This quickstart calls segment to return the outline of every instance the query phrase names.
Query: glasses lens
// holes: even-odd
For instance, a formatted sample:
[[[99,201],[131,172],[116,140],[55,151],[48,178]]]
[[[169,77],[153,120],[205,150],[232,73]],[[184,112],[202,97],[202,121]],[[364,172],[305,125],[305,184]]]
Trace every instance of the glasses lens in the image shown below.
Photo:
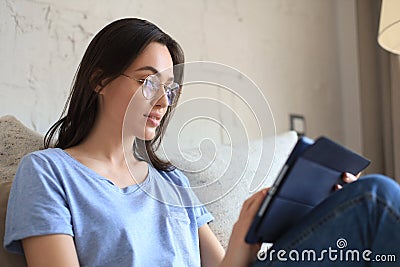
[[[146,78],[143,84],[142,91],[145,98],[149,100],[153,98],[156,94],[159,86],[157,82],[154,78],[154,77],[156,77],[151,75]]]
[[[166,86],[166,94],[168,99],[168,103],[169,105],[173,105],[175,102],[177,98],[179,88],[179,84],[178,84],[174,82]]]
[[[149,100],[153,99],[159,92],[157,91],[161,88],[164,88],[168,101],[168,105],[173,105],[177,98],[179,88],[179,84],[174,82],[167,84],[164,85],[160,83],[160,81],[158,77],[154,75],[149,75],[145,80],[142,87],[142,92],[144,97]]]

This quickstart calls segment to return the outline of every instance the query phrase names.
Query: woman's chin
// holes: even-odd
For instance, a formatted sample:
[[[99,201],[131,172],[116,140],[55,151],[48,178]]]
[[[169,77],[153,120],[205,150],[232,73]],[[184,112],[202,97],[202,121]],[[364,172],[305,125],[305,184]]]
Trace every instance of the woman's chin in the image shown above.
[[[146,133],[145,131],[144,135],[142,139],[146,141],[150,141],[150,140],[154,139],[155,135],[155,132],[156,128],[152,129],[146,129]]]
[[[156,132],[157,127],[150,127],[146,125],[143,128],[135,126],[137,127],[130,130],[132,131],[125,131],[127,135],[138,138],[145,141],[149,141],[155,138]]]

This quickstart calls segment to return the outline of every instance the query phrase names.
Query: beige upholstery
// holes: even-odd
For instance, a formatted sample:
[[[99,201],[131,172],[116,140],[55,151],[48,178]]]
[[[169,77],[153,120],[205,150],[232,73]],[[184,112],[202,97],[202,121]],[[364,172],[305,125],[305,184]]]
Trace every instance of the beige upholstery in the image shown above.
[[[15,174],[19,162],[22,157],[29,152],[41,149],[43,146],[43,137],[39,134],[31,130],[25,126],[13,116],[8,115],[6,116],[0,117],[0,182],[11,181]]]
[[[10,181],[8,182],[4,182],[0,184],[0,237],[4,237],[5,221],[6,212],[9,193],[12,182]],[[7,252],[2,246],[1,250],[0,251],[0,265],[3,267],[19,267],[26,266],[26,264],[25,259],[23,255],[19,255]],[[3,238],[0,239],[3,241]]]

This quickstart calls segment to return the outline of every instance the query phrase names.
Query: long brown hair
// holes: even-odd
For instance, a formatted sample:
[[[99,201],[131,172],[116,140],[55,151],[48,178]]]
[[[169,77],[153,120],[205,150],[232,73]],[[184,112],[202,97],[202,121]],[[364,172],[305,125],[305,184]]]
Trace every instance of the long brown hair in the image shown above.
[[[171,54],[173,65],[184,63],[184,52],[177,42],[155,25],[147,21],[135,18],[125,18],[113,22],[104,27],[93,39],[90,43],[77,70],[71,91],[64,108],[60,119],[49,129],[44,138],[45,149],[51,147],[55,138],[54,147],[65,149],[77,145],[85,139],[93,127],[98,108],[98,93],[94,90],[99,84],[103,87],[116,78],[128,68],[149,43],[157,42],[166,46]],[[149,162],[157,169],[167,171],[174,168],[170,163],[159,158],[155,152],[159,146],[175,106],[170,106],[156,131],[155,137],[151,140],[146,141],[136,139],[135,155],[140,158]],[[179,67],[174,72],[175,80],[181,85],[183,77],[183,67]],[[100,83],[106,79],[105,85]]]

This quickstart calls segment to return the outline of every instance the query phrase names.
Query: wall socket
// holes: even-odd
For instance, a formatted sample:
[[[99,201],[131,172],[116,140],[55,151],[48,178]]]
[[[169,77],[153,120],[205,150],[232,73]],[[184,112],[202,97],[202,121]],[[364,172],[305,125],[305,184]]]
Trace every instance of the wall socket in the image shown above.
[[[296,114],[290,114],[290,130],[295,131],[297,132],[298,136],[302,136],[306,135],[306,124],[304,116]]]

